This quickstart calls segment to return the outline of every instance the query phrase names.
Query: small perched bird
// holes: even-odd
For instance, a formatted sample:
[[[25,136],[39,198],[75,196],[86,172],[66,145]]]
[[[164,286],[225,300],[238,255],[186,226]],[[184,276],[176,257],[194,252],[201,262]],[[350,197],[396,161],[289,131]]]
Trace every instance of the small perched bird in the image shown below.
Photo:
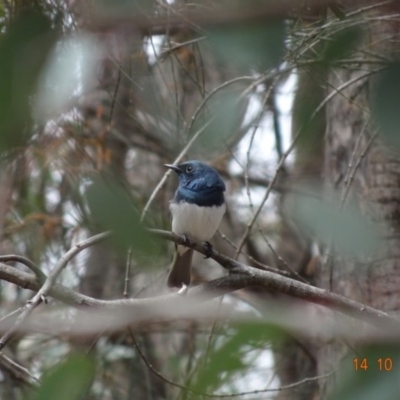
[[[219,226],[226,209],[225,201],[224,197],[225,185],[219,174],[215,169],[200,161],[194,160],[177,165],[164,164],[165,166],[173,170],[178,174],[179,184],[174,197],[170,203],[170,208],[172,216],[172,231],[177,235],[191,238],[197,241],[204,241],[206,242],[212,238]],[[167,282],[168,286],[182,288],[190,285],[191,269],[191,265],[194,251],[184,246],[178,245],[175,250],[175,255],[171,267]]]

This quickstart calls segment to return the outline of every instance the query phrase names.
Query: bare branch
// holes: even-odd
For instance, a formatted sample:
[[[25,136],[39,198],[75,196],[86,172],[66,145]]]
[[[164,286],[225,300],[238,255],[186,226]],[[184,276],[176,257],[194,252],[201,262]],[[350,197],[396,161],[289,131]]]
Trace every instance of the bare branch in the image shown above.
[[[270,290],[279,292],[317,304],[324,306],[357,319],[370,323],[376,326],[381,327],[384,321],[390,325],[400,327],[400,320],[384,312],[365,305],[328,291],[267,271],[260,270],[243,264],[220,253],[212,249],[211,257],[231,273],[236,274],[243,278],[247,281],[241,288],[248,286],[261,286]],[[155,230],[150,231],[165,239],[173,241],[177,244],[189,247],[205,255],[210,255],[210,250],[206,244],[194,242],[190,239],[187,241],[171,232]]]
[[[4,262],[15,261],[24,265],[27,267],[35,274],[39,281],[44,281],[46,278],[46,276],[40,268],[32,261],[25,257],[17,255],[2,255],[4,256],[0,256],[0,262]]]
[[[0,351],[6,345],[20,325],[27,319],[32,312],[42,301],[46,301],[46,297],[49,293],[56,282],[57,278],[68,263],[73,257],[83,250],[110,237],[111,233],[109,232],[104,232],[87,239],[77,244],[68,251],[58,262],[54,269],[46,279],[43,285],[34,297],[29,301],[27,303],[12,327],[6,332],[0,340]]]
[[[213,27],[214,26],[226,26],[250,23],[250,24],[259,23],[292,17],[296,15],[301,15],[304,10],[307,14],[310,9],[323,9],[331,5],[336,4],[337,0],[309,0],[300,3],[296,0],[283,0],[272,2],[266,2],[264,6],[260,5],[253,7],[245,2],[241,6],[221,9],[212,8],[208,11],[200,12],[189,9],[174,15],[169,15],[147,16],[144,14],[130,14],[118,15],[115,17],[108,15],[105,18],[93,13],[91,24],[92,29],[106,31],[120,29],[137,31],[138,29],[147,34],[158,35],[167,33],[172,34],[178,30],[193,28],[193,25]],[[373,8],[380,7],[394,2],[394,0],[373,5],[373,0],[359,0],[351,2],[353,6],[358,8],[365,6],[360,12],[367,11]]]
[[[154,368],[140,347],[132,331],[132,329],[128,328],[132,341],[145,365],[152,373],[162,380],[170,385],[186,391],[200,395],[209,398],[228,398],[258,394],[267,392],[271,392],[282,391],[300,386],[311,381],[325,379],[330,376],[338,370],[335,369],[325,374],[313,377],[303,379],[297,382],[288,385],[280,386],[276,388],[268,389],[263,389],[255,390],[244,392],[224,394],[216,394],[201,392],[173,381]]]
[[[251,267],[225,256],[213,249],[211,257],[231,273],[229,275],[189,289],[185,298],[203,302],[243,288],[255,286],[278,292],[319,305],[373,325],[383,330],[394,327],[398,330],[400,323],[398,319],[384,312],[322,289],[270,272]],[[157,312],[153,312],[149,317],[149,307],[157,306],[162,316],[162,306],[168,304],[169,310],[174,303],[176,307],[182,303],[182,296],[175,293],[166,295],[143,299],[98,300],[78,293],[57,283],[51,284],[48,290],[44,292],[34,276],[0,263],[0,278],[38,292],[32,301],[40,302],[40,294],[49,295],[75,307],[89,306],[112,309],[124,306],[135,311],[135,319],[141,320],[157,318]],[[186,241],[182,238],[170,232],[159,230],[151,230],[152,233],[160,237],[191,248],[203,254],[211,251],[205,244],[195,242],[191,240]],[[13,330],[17,329],[19,320],[25,320],[32,310],[32,303],[28,303],[26,307],[14,325]],[[90,240],[108,237],[109,233],[98,235]],[[65,255],[58,265],[69,261]],[[71,256],[78,249],[74,248],[67,253]],[[11,338],[8,333],[5,339]],[[2,346],[8,341],[2,342]]]
[[[1,369],[3,369],[7,371],[14,376],[14,378],[22,382],[30,387],[36,387],[39,382],[37,378],[32,375],[29,370],[13,360],[0,352],[0,365]]]

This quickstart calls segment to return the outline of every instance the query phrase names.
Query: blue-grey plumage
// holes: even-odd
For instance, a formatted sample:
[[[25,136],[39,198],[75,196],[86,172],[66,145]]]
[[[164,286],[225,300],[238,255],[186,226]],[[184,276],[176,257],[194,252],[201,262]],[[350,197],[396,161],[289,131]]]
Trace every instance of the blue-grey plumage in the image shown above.
[[[166,164],[167,167],[172,169],[178,174],[179,184],[174,197],[170,204],[170,208],[172,216],[172,231],[178,235],[185,235],[197,241],[206,241],[210,240],[218,228],[226,209],[224,197],[225,185],[219,174],[215,169],[200,161],[195,160],[176,165],[172,165]],[[191,265],[194,251],[184,246],[176,246],[176,251],[167,282],[169,287],[176,287],[180,288],[184,285],[190,285]]]

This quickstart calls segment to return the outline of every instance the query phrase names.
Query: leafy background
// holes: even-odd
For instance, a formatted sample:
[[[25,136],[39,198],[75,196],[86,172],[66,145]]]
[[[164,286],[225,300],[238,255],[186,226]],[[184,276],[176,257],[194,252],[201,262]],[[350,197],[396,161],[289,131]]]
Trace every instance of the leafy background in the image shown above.
[[[369,163],[379,158],[376,169],[396,176],[398,144],[399,63],[390,57],[389,38],[370,42],[387,13],[398,19],[395,7],[371,12],[360,5],[349,9],[336,5],[304,9],[293,2],[285,10],[276,2],[206,2],[202,3],[125,1],[88,3],[56,1],[0,1],[0,120],[1,184],[0,209],[1,255],[16,254],[29,258],[47,275],[70,246],[102,230],[114,230],[113,240],[94,247],[72,259],[59,281],[85,295],[102,299],[151,297],[169,292],[164,282],[173,247],[150,236],[146,228],[170,229],[168,207],[177,179],[168,179],[152,201],[148,202],[165,173],[163,163],[170,163],[186,148],[183,159],[202,158],[218,169],[227,184],[228,212],[213,243],[221,252],[258,268],[273,267],[295,278],[336,291],[331,281],[340,276],[355,284],[341,293],[367,304],[390,311],[397,309],[399,293],[382,290],[373,300],[362,294],[375,270],[369,267],[390,253],[388,239],[397,235],[397,211],[387,214],[376,206],[371,182],[377,179]],[[10,399],[190,399],[225,395],[229,398],[355,398],[396,398],[398,383],[398,344],[380,346],[379,340],[349,342],[333,336],[321,339],[314,331],[324,323],[319,317],[301,334],[284,323],[276,327],[263,305],[275,302],[274,314],[295,324],[301,321],[286,314],[297,301],[280,294],[253,288],[216,299],[216,304],[231,306],[231,313],[203,320],[194,319],[148,324],[110,333],[107,323],[95,334],[59,330],[50,317],[44,325],[35,313],[29,318],[38,325],[15,335],[0,356],[0,397]],[[8,314],[24,305],[33,293],[3,280],[0,287],[2,335],[7,331]],[[224,275],[223,269],[208,260],[194,269],[193,282],[199,284]],[[75,319],[74,310],[49,297],[49,304],[39,306],[67,321]],[[345,137],[333,159],[336,137],[328,132],[333,121],[342,122]],[[378,358],[394,360],[392,371],[378,371],[375,362]],[[354,371],[353,358],[369,359],[369,371]],[[398,193],[394,190],[381,201],[398,203]],[[352,332],[352,323],[345,322],[343,331]],[[245,322],[237,322],[240,313],[247,313]],[[358,97],[365,89],[368,81],[368,96]],[[11,265],[24,271],[25,267],[15,262]],[[349,115],[357,115],[353,126]],[[385,156],[375,154],[383,147]]]

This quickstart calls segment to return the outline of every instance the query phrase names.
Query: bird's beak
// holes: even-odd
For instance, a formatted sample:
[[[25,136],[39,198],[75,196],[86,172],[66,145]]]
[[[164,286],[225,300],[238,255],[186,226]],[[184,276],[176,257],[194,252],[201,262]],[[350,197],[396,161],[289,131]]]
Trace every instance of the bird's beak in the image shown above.
[[[168,164],[163,164],[168,168],[169,168],[173,170],[178,174],[180,174],[182,172],[180,168],[176,165]]]

